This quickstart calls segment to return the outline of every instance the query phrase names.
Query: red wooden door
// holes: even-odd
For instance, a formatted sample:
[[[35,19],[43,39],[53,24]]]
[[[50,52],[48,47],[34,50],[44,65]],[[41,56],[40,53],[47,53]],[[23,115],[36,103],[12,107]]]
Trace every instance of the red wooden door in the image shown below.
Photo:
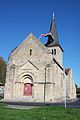
[[[32,85],[27,83],[28,84],[24,84],[24,95],[29,96],[33,95],[32,94]]]

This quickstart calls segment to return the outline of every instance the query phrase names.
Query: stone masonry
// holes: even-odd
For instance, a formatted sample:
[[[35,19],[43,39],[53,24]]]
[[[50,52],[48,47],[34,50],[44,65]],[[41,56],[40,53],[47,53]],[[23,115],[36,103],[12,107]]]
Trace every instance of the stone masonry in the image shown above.
[[[11,54],[8,61],[7,66],[6,80],[4,98],[6,100],[11,100],[24,101],[31,102],[29,101],[42,102],[53,102],[60,101],[64,100],[65,96],[65,78],[66,80],[66,95],[67,99],[72,99],[76,98],[76,89],[73,76],[72,73],[72,69],[64,69],[63,60],[63,50],[59,44],[57,38],[55,24],[54,19],[53,17],[51,22],[50,33],[52,34],[47,34],[48,39],[48,43],[45,45],[43,45],[31,32],[27,37]]]

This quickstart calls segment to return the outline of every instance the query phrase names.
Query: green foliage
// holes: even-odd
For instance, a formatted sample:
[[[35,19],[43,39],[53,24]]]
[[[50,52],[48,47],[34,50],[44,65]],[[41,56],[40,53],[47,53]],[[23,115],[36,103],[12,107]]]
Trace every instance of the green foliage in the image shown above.
[[[3,105],[1,105],[0,108],[0,120],[80,120],[80,109],[70,108],[64,109],[66,108],[60,107],[56,107],[52,106],[46,107],[39,107],[28,110],[20,110],[14,109],[3,107]]]
[[[6,62],[2,59],[4,58],[0,57],[0,82],[4,84],[5,84],[6,71]]]

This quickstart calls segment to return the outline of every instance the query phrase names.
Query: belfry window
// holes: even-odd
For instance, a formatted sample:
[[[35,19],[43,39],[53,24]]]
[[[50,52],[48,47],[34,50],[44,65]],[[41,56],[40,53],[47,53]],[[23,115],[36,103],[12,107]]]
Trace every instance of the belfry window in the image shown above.
[[[30,57],[32,54],[32,49],[30,49]]]
[[[56,55],[56,49],[54,49],[54,55]]]
[[[53,48],[52,50],[52,56],[53,54]]]

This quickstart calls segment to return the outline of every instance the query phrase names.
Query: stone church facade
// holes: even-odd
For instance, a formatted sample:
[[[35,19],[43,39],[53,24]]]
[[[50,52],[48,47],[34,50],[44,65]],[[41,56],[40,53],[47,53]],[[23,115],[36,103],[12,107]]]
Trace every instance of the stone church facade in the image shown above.
[[[48,37],[47,43],[44,46],[31,32],[24,41],[10,54],[8,63],[7,64],[7,68],[6,79],[5,88],[4,99],[7,100],[25,101],[30,102],[30,101],[41,102],[53,102],[60,101],[64,100],[65,96],[65,92],[66,94],[66,98],[68,99],[72,99],[76,98],[76,89],[73,76],[72,73],[72,69],[70,68],[64,68],[63,61],[63,50],[59,43],[54,17],[53,15],[52,19],[49,33],[48,33],[43,36]]]

